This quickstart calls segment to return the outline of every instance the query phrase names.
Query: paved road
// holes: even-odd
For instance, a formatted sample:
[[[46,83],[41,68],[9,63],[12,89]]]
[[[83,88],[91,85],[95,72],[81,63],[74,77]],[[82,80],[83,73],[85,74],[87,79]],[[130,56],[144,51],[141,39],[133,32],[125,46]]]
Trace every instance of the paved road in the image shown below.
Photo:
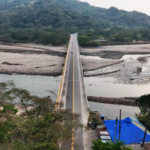
[[[80,114],[80,123],[84,124],[83,123],[83,102],[82,104],[83,99],[83,95],[82,90],[83,92],[82,85],[81,68],[79,58],[80,57],[79,50],[78,42],[77,38],[77,34],[72,34],[70,39],[69,50],[69,55],[68,59],[69,59],[68,63],[67,78],[67,88],[66,99],[65,108],[67,109],[71,109],[72,112]],[[77,145],[77,149],[80,150],[85,150],[85,135],[81,131],[77,131],[75,135],[75,139],[74,140]],[[67,149],[69,150],[73,150],[73,148],[70,143]]]

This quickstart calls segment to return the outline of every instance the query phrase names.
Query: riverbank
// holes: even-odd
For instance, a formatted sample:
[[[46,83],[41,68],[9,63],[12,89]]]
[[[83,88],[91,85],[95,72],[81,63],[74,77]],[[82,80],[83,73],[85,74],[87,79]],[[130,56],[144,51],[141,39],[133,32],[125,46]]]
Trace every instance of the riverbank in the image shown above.
[[[150,54],[146,55],[125,55],[118,61],[122,61],[119,63],[114,64],[110,65],[105,66],[107,67],[102,67],[98,69],[89,71],[84,71],[84,76],[87,77],[97,76],[101,77],[105,75],[105,77],[113,77],[117,79],[117,82],[124,84],[146,84],[150,83],[150,77],[149,79],[150,71]],[[109,59],[104,59],[109,62],[111,60]],[[97,61],[98,64],[101,61]],[[96,63],[96,58],[95,60],[95,65]],[[94,63],[93,66],[95,66]]]
[[[141,55],[150,54],[150,44],[138,44],[136,45],[120,45],[108,46],[92,47],[82,47],[81,50],[81,54],[85,55],[86,56],[97,56],[102,58],[111,59],[121,59],[123,55],[133,55],[137,54]]]
[[[91,77],[95,76],[106,75],[118,72],[121,70],[119,68],[118,70],[110,71],[111,72],[106,72],[95,74],[96,73],[88,75],[84,75],[84,77],[89,77],[93,76]]]
[[[8,45],[4,44],[0,44],[0,74],[6,74],[10,75],[15,74],[36,75],[53,76],[58,76],[62,75],[63,65],[64,67],[65,55],[67,50],[66,46],[62,47],[45,46],[41,45],[31,44],[12,44]]]
[[[62,74],[65,58],[67,50],[67,45],[56,47],[49,45],[47,46],[35,44],[17,44],[11,43],[13,44],[0,43],[0,74],[9,74],[7,75],[16,74],[36,75],[53,76],[58,76]],[[124,60],[120,59],[123,55],[128,54],[150,54],[150,44],[146,44],[144,45],[133,45],[111,46],[103,46],[95,48],[84,48],[80,49],[81,54],[85,54],[81,56],[82,65],[85,75],[90,76],[96,76],[110,74],[116,74],[121,68],[121,71],[124,64],[125,64]]]
[[[125,60],[113,59],[104,59],[97,56],[87,56],[81,55],[81,58],[83,70],[84,72],[89,71],[93,71],[98,69],[103,68],[110,66],[116,65],[121,63]]]
[[[104,97],[100,97],[88,96],[88,101],[93,102],[101,103],[112,104],[122,105],[131,106],[137,106],[135,103],[136,98],[116,98]]]

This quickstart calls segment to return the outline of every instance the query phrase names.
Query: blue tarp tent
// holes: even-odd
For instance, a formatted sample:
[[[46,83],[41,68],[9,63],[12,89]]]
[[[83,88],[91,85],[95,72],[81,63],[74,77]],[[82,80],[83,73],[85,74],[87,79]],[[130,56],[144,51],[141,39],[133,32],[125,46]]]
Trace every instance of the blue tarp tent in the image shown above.
[[[138,120],[129,118],[130,117],[128,117],[123,120],[121,120],[121,131],[120,140],[125,142],[124,144],[130,144],[137,143],[141,143],[143,140],[145,128]],[[115,128],[116,120],[107,120],[105,121],[104,122],[106,127],[108,131],[113,142],[114,142],[115,136]],[[118,139],[119,141],[119,121],[118,119],[117,124],[116,139]],[[150,133],[148,132],[147,132],[145,140],[145,142],[150,142]]]

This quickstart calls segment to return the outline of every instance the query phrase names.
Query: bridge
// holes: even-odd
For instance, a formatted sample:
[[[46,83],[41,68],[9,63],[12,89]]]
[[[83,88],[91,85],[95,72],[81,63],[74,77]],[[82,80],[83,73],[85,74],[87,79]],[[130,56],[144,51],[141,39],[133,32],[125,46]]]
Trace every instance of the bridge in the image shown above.
[[[79,120],[81,124],[87,125],[88,115],[89,114],[88,110],[89,108],[87,100],[86,93],[84,85],[83,73],[82,66],[81,62],[80,57],[79,47],[77,38],[78,34],[71,34],[68,48],[64,66],[58,94],[56,102],[57,102],[55,108],[55,109],[59,109],[59,103],[62,102],[64,103],[64,109],[70,109],[74,115],[74,113],[80,114],[80,116]],[[73,130],[72,139],[67,146],[63,147],[63,149],[70,150],[74,150],[74,148],[73,144],[76,143],[77,147],[78,150],[87,150],[86,137],[85,132],[76,131],[76,133],[75,134]]]

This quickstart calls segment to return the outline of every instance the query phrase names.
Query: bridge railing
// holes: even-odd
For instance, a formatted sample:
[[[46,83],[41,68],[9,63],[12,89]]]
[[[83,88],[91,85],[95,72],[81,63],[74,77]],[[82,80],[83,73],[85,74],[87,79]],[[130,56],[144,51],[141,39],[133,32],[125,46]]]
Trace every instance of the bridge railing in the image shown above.
[[[69,53],[70,41],[67,49],[67,52],[64,65],[63,70],[63,71],[60,83],[58,92],[55,106],[55,110],[60,109],[60,105],[63,91],[64,83],[65,83],[66,73],[68,61],[69,59],[68,60],[69,54]]]
[[[87,109],[90,110],[90,109],[87,96],[85,87],[84,78],[84,74],[83,70],[82,65],[80,54],[80,52],[79,53],[79,60],[81,73],[82,83],[83,92],[83,96],[85,101],[86,106],[87,104]],[[79,48],[79,45],[77,41],[78,46]],[[80,50],[80,48],[78,49]]]
[[[62,75],[59,88],[57,97],[55,106],[55,110],[60,109],[60,103],[62,102],[61,98],[62,100],[63,91],[65,94],[65,90],[67,90],[66,88],[68,87],[64,85],[68,83],[64,83],[66,82],[65,81],[67,82],[67,73],[66,75],[68,68],[67,69],[68,65],[69,58],[68,60],[69,55],[70,41],[69,43],[66,56],[64,66]],[[86,88],[85,90],[84,75],[82,65],[81,59],[80,56],[80,51],[79,54],[79,59],[81,74],[82,81],[83,95],[85,102],[86,105],[88,110],[90,110],[89,108],[89,104],[87,99]],[[79,45],[77,40],[78,47],[79,49]]]

